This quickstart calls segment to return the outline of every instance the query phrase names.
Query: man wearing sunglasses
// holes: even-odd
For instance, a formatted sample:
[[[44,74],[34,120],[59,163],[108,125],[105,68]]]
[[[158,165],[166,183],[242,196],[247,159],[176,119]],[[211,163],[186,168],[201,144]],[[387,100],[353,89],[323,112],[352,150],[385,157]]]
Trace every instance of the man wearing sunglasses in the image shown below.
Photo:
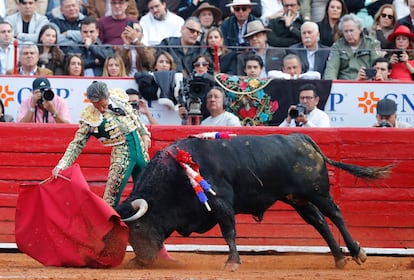
[[[270,20],[268,26],[272,31],[268,35],[268,42],[270,46],[277,47],[288,47],[294,44],[301,42],[301,32],[300,30],[301,26],[304,22],[303,16],[299,12],[301,5],[299,0],[282,0],[283,10],[283,15],[274,19]]]
[[[233,2],[226,5],[226,6],[231,8],[233,15],[222,22],[221,28],[224,38],[224,45],[230,47],[244,46],[248,46],[248,41],[244,36],[246,33],[248,23],[256,19],[256,17],[251,14],[252,6],[256,5],[256,3],[253,3],[249,0],[234,0]],[[240,48],[237,50],[241,51],[244,49]]]

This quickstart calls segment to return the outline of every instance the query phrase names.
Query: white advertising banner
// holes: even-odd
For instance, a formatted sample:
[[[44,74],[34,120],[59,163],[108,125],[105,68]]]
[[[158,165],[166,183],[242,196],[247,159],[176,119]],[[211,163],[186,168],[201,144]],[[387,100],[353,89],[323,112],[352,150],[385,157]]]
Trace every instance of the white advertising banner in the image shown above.
[[[376,103],[381,99],[385,97],[395,100],[398,106],[397,116],[399,120],[407,122],[414,126],[414,83],[399,82],[397,83],[354,82],[334,81],[331,89],[331,93],[325,107],[325,112],[331,117],[331,127],[370,127],[375,123],[376,107]],[[137,88],[137,84],[133,78],[116,79],[83,77],[78,78],[68,77],[48,77],[51,83],[53,89],[56,94],[67,100],[71,116],[71,123],[77,123],[81,112],[87,106],[88,102],[85,95],[86,89],[94,80],[101,80],[107,82],[109,88],[113,88],[117,87],[125,90],[129,88]],[[16,119],[17,114],[22,100],[31,96],[32,83],[35,77],[10,76],[0,76],[0,98],[4,101],[6,113],[11,115]],[[181,122],[176,111],[170,109],[166,106],[153,101],[149,104],[151,112],[159,124],[168,125],[180,125]]]

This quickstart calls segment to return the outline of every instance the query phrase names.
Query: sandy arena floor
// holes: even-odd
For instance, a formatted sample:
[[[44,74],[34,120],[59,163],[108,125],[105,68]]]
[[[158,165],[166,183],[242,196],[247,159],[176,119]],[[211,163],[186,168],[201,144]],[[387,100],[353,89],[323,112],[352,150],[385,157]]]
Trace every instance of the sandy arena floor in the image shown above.
[[[223,254],[186,253],[173,252],[170,254],[178,260],[174,262],[162,262],[155,264],[150,268],[144,269],[133,267],[129,262],[133,257],[133,253],[127,253],[123,263],[118,267],[110,269],[70,268],[46,267],[24,254],[16,253],[0,253],[0,279],[80,279],[89,280],[112,279],[189,279],[193,280],[220,279],[278,279],[301,280],[305,279],[332,280],[352,279],[375,280],[385,279],[389,280],[396,279],[405,279],[410,280],[414,279],[414,257],[410,256],[395,257],[385,256],[368,256],[367,262],[360,266],[350,259],[344,269],[340,270],[334,268],[333,258],[326,254],[311,254],[285,253],[277,255],[241,255],[242,263],[236,272],[223,271],[223,265],[228,255]]]

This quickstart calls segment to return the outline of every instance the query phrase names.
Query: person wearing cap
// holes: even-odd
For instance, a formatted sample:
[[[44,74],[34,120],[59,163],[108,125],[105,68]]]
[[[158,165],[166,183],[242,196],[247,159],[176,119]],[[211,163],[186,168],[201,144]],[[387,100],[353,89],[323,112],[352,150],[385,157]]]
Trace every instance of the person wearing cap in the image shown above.
[[[135,111],[141,118],[144,123],[153,125],[158,123],[153,116],[150,111],[148,107],[148,102],[144,99],[143,99],[141,95],[136,89],[130,88],[125,91],[126,92],[129,98],[129,102]],[[141,117],[145,115],[145,118]]]
[[[319,72],[322,77],[326,66],[326,62],[328,58],[329,54],[329,48],[319,43],[320,34],[319,31],[319,26],[314,22],[308,21],[303,23],[300,29],[301,31],[301,43],[294,44],[289,47],[286,51],[286,53],[292,53],[297,55],[301,58],[303,72],[314,71]]]
[[[269,45],[267,43],[267,33],[272,30],[265,27],[261,20],[257,20],[250,21],[247,25],[247,31],[243,38],[247,39],[250,46],[248,52],[242,53],[238,55],[237,61],[237,75],[244,75],[244,62],[247,56],[252,53],[260,56],[263,62],[263,65],[260,76],[264,78],[268,76],[268,72],[272,70],[282,70],[282,60],[286,52],[282,49],[276,48],[269,48]]]
[[[376,117],[377,123],[372,126],[377,127],[384,127],[405,128],[411,128],[412,126],[408,123],[402,121],[398,121],[397,118],[396,111],[397,113],[397,104],[393,100],[386,98],[380,100],[377,104],[376,109],[377,107],[377,112]]]
[[[32,84],[32,95],[24,100],[22,102],[16,118],[17,122],[36,123],[70,123],[71,118],[66,100],[56,94],[52,91],[50,83],[48,79],[43,77],[39,77],[34,80]]]
[[[414,35],[407,26],[400,25],[388,36],[388,40],[393,43],[395,50],[389,55],[389,59],[392,66],[391,78],[397,80],[410,81],[414,80],[414,55],[412,51],[414,44]]]
[[[203,32],[201,35],[199,40],[201,45],[205,45],[206,43],[206,34],[212,26],[217,26],[221,23],[222,13],[218,8],[212,5],[211,5],[207,2],[201,2],[201,3],[197,9],[192,13],[192,16],[199,18]]]
[[[299,10],[300,10],[301,4],[299,0],[282,0],[283,10],[283,15],[269,21],[268,26],[271,30],[268,35],[268,42],[270,46],[277,47],[288,47],[293,44],[301,42],[301,35],[300,28],[304,21],[304,20]]]
[[[221,29],[224,36],[224,45],[229,47],[248,46],[248,43],[244,37],[246,33],[247,29],[247,24],[257,18],[251,14],[252,6],[258,5],[257,3],[253,3],[249,0],[233,0],[232,2],[226,5],[226,6],[231,8],[233,14],[225,20],[223,22],[221,25]],[[237,50],[241,51],[244,50],[240,48]]]
[[[356,15],[351,13],[342,17],[339,22],[338,27],[343,36],[334,43],[331,49],[326,66],[323,77],[324,80],[354,80],[356,79],[361,68],[364,67],[369,68],[378,57],[380,57],[380,42],[377,40],[369,36],[364,34],[361,20]]]

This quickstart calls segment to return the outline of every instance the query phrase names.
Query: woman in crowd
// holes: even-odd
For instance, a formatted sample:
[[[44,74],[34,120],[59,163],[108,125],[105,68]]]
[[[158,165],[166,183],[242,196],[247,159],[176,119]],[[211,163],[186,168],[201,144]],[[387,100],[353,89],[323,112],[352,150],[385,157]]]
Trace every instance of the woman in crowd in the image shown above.
[[[203,55],[199,55],[194,59],[192,63],[193,67],[193,74],[197,76],[201,76],[204,74],[212,74],[212,69],[211,67],[213,66],[211,61],[207,56]]]
[[[51,69],[54,75],[64,75],[64,58],[65,56],[62,50],[57,45],[57,37],[58,33],[55,25],[51,24],[45,24],[41,29],[39,33],[38,39],[39,55],[39,59],[38,66],[44,68]]]
[[[69,55],[66,60],[65,69],[65,75],[72,76],[84,76],[84,66],[81,55],[76,54],[72,54],[74,55]]]
[[[393,4],[383,4],[379,9],[375,15],[370,35],[380,41],[382,49],[389,49],[393,48],[393,42],[388,41],[388,36],[393,32],[396,21],[396,13]]]
[[[104,64],[103,75],[101,76],[106,77],[126,77],[128,76],[126,72],[124,63],[122,57],[118,54],[114,54],[107,57]]]
[[[215,61],[215,48],[218,52],[219,72],[224,73],[231,75],[237,74],[237,53],[228,49],[224,47],[224,39],[223,34],[220,28],[216,27],[212,27],[207,33],[206,35],[208,48],[207,53],[211,61]],[[217,65],[213,64],[212,67],[216,72]]]
[[[170,55],[167,51],[163,51],[159,53],[155,56],[155,58],[154,63],[152,69],[153,67],[153,71],[167,71],[176,70],[176,63],[175,65],[174,59],[171,54]]]
[[[389,59],[392,66],[391,76],[390,74],[391,79],[410,81],[414,80],[414,57],[413,50],[414,34],[410,32],[410,30],[406,25],[401,25],[396,28],[394,32],[389,35],[388,40],[394,44],[394,48],[399,50],[394,50],[390,56],[389,54]]]
[[[340,19],[343,15],[347,14],[348,12],[345,2],[342,0],[329,0],[326,6],[325,15],[322,21],[318,22],[319,29],[320,33],[320,43],[326,46],[331,46],[340,36],[338,28],[338,24]]]

